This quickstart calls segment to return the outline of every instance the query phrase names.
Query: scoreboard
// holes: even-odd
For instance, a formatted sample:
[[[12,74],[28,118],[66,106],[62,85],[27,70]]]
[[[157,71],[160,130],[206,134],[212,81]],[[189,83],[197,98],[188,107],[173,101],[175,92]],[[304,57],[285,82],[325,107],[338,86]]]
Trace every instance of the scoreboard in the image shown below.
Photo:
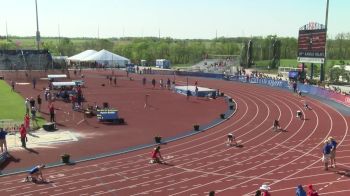
[[[326,29],[323,25],[316,23],[308,23],[310,24],[304,26],[299,30],[298,47],[298,61],[301,62],[322,63],[324,62],[325,55],[326,39]]]

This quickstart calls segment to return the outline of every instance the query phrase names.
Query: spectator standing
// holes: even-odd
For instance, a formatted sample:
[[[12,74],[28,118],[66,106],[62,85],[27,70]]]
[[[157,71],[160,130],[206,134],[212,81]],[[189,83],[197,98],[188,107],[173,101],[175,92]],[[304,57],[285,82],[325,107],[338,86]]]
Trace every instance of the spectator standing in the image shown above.
[[[19,131],[20,131],[20,136],[23,149],[24,148],[26,148],[27,136],[26,137],[27,132],[25,126],[24,128],[24,124],[21,124]]]
[[[296,93],[297,93],[297,85],[296,81],[293,81],[292,85],[293,89],[293,92]]]
[[[163,79],[160,79],[159,82],[160,88],[163,89],[163,84],[164,86],[163,82]]]
[[[302,186],[303,185],[298,185],[296,191],[296,196],[306,196],[306,193]]]
[[[24,118],[24,124],[26,131],[29,131],[30,129],[30,119],[29,114],[26,114]]]
[[[146,86],[146,77],[143,77],[142,82],[143,86]]]
[[[0,128],[0,141],[1,151],[4,152],[4,148],[6,153],[7,151],[7,146],[6,139],[7,131],[6,131],[2,128]]]
[[[12,93],[13,92],[15,91],[15,81],[11,80]]]
[[[337,143],[333,137],[331,135],[328,139],[330,143],[331,147],[332,145],[330,156],[330,167],[331,167],[335,168],[336,166],[336,153]]]
[[[37,97],[38,110],[40,113],[41,108],[42,100],[40,96],[40,93]]]
[[[29,101],[30,104],[30,108],[35,107],[35,100],[32,96]]]
[[[171,82],[169,78],[167,80],[167,84],[166,85],[168,90],[170,90],[171,84]]]
[[[36,117],[36,108],[34,107],[31,108],[31,113],[32,121],[35,121]]]
[[[328,170],[328,166],[331,154],[332,146],[328,140],[325,140],[324,142],[323,151],[323,155],[322,159],[324,163],[324,170]]]
[[[152,82],[153,89],[154,87],[155,89],[156,81],[153,77]]]
[[[314,186],[310,184],[309,186],[308,184],[308,194],[306,195],[311,196],[318,196],[318,192],[312,187]]]
[[[145,97],[145,101],[144,108],[150,107],[149,106],[149,102],[150,94],[146,94]]]
[[[33,88],[34,90],[36,88],[36,84],[37,82],[35,76],[32,80]]]
[[[30,103],[28,98],[26,98],[25,102],[26,114],[29,114],[30,107]]]
[[[80,108],[81,108],[83,100],[82,94],[79,94],[78,92],[76,101],[80,110]]]
[[[50,118],[50,122],[55,122],[55,109],[53,103],[51,103],[49,107]]]
[[[76,106],[76,95],[72,95],[71,100],[72,106],[72,110],[75,110]]]
[[[49,90],[45,89],[44,94],[45,101],[48,101],[48,91]]]

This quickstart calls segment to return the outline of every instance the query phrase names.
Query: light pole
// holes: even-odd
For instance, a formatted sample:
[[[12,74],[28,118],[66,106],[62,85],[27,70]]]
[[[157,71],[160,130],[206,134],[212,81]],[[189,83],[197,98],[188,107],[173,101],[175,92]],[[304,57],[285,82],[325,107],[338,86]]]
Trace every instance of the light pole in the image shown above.
[[[36,36],[37,46],[37,50],[41,49],[40,48],[40,34],[39,29],[38,16],[37,1],[38,0],[35,0],[36,12],[36,21],[37,27]]]
[[[262,45],[261,44],[259,45],[260,49],[260,60],[263,60],[263,54],[262,49]]]
[[[6,22],[6,41],[8,42],[9,41],[8,38],[8,34],[7,21]]]
[[[326,65],[327,53],[327,39],[326,37],[325,49],[324,60],[323,64],[321,64],[320,76],[320,80],[321,82],[324,81],[324,68],[325,70],[324,66]],[[326,3],[326,11],[325,22],[325,26],[326,32],[325,32],[327,35],[328,27],[328,18],[329,4],[329,0],[327,0]]]
[[[270,56],[271,50],[271,44],[272,40],[269,40],[269,51],[268,55],[269,53],[268,58],[268,65],[269,63],[268,68],[269,69],[270,68],[271,60]]]

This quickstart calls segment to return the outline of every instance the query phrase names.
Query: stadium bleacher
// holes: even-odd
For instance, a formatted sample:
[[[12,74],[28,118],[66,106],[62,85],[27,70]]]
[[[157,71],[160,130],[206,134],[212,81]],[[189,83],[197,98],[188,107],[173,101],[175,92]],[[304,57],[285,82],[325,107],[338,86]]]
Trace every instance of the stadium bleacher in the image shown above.
[[[51,64],[52,60],[52,57],[50,53],[46,50],[0,50],[0,70],[23,70],[27,69],[38,70],[44,70],[48,68]]]

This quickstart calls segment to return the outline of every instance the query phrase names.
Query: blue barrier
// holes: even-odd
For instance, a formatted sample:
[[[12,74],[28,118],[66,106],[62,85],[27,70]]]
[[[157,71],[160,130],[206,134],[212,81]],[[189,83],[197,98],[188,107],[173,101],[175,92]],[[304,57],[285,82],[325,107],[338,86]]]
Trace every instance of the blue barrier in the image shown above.
[[[209,73],[197,72],[178,72],[180,71],[176,72],[176,75],[183,76],[187,76],[200,77],[204,77],[215,78],[222,79],[224,76],[224,74]]]
[[[232,81],[237,81],[245,83],[260,84],[275,87],[287,89],[292,89],[288,81],[270,79],[266,78],[260,78],[244,76],[232,75],[228,75],[212,73],[192,72],[188,72],[168,70],[154,70],[153,69],[151,73],[155,74],[172,75],[186,76],[201,77],[206,77],[211,78],[222,79]],[[309,94],[321,97],[332,100],[347,106],[350,106],[350,98],[347,96],[338,94],[329,90],[315,86],[300,84],[302,83],[298,83],[297,88],[299,90],[303,93]]]
[[[200,77],[204,77],[213,78],[222,79],[224,76],[224,74],[211,73],[195,72],[178,71],[170,70],[153,70],[150,72],[147,71],[144,73],[149,74],[167,75],[174,75],[174,74],[179,76],[183,76]]]
[[[225,78],[228,80],[233,81],[237,81],[247,83],[261,84],[273,87],[288,88],[289,88],[289,84],[288,81],[278,80],[263,78],[252,77],[240,76],[230,76]]]
[[[330,90],[306,84],[298,83],[297,85],[297,89],[303,93],[312,95],[335,101],[346,106],[350,106],[350,99],[348,96],[340,94]],[[273,87],[277,87],[287,89],[291,89],[291,86],[290,86],[288,81],[270,79],[266,78],[261,78],[242,76],[226,76],[222,79],[225,79],[231,81],[237,81],[247,83],[260,84],[269,86]]]

